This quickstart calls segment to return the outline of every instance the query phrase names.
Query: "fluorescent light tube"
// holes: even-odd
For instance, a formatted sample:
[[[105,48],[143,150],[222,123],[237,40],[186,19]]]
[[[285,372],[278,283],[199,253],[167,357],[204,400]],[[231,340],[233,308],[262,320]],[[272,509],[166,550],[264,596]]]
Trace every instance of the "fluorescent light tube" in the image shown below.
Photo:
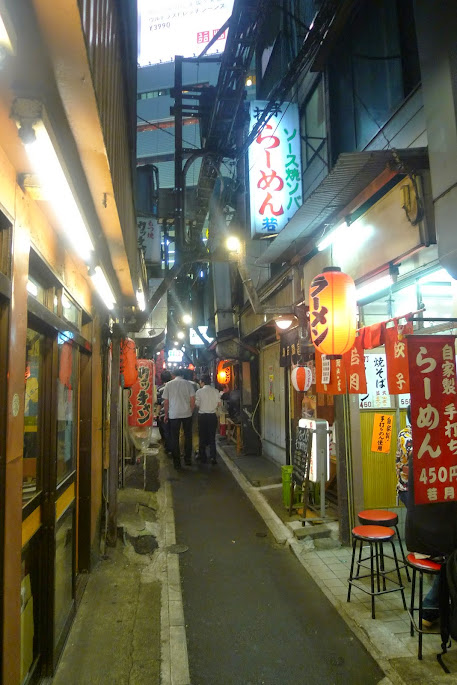
[[[100,266],[96,266],[91,276],[92,281],[98,294],[108,309],[112,310],[116,302],[110,286],[103,271]]]
[[[142,311],[145,311],[146,307],[144,292],[139,290],[136,293],[136,297],[139,309]]]
[[[90,236],[65,174],[44,124],[41,122],[34,125],[36,140],[24,144],[34,171],[38,176],[45,194],[53,209],[57,219],[67,238],[79,256],[87,263],[94,249]]]
[[[369,283],[356,287],[356,293],[357,301],[364,299],[384,290],[388,288],[392,285],[392,278],[389,274],[384,276]]]
[[[343,232],[347,227],[346,222],[342,222],[329,232],[317,246],[318,251],[322,251],[332,244]]]

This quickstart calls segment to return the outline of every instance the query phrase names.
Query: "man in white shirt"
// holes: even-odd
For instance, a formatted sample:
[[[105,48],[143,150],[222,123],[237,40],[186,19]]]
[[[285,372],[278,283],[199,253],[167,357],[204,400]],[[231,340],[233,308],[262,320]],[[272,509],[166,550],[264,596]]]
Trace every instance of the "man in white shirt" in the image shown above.
[[[176,377],[165,385],[162,395],[165,415],[164,420],[170,424],[170,432],[173,462],[175,469],[179,470],[181,466],[179,444],[179,436],[181,424],[183,425],[185,445],[185,450],[184,461],[186,465],[191,465],[192,444],[192,414],[195,404],[195,391],[192,385],[184,377],[184,369],[178,369],[174,372]]]
[[[202,386],[196,393],[195,399],[195,403],[198,408],[199,448],[199,461],[206,464],[206,446],[209,445],[211,463],[216,465],[216,449],[215,438],[217,427],[217,416],[216,411],[220,403],[220,397],[219,393],[215,388],[211,386],[211,380],[209,375],[204,375],[201,380]]]

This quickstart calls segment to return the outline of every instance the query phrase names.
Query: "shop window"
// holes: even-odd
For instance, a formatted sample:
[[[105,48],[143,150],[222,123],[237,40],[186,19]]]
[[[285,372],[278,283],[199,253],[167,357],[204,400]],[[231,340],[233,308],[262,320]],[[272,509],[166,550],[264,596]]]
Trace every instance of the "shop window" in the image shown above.
[[[411,19],[414,15],[410,0],[399,3],[395,0],[387,0],[382,3],[367,3],[361,8],[354,21],[348,25],[335,50],[329,65],[329,82],[332,128],[332,154],[334,161],[343,152],[363,149],[387,122],[404,100],[420,82],[420,74],[415,36],[411,26]],[[409,24],[404,20],[409,11]]]
[[[77,396],[77,364],[78,358],[76,349],[71,342],[64,335],[58,335],[58,367],[57,390],[57,483],[61,482],[75,469],[76,459]]]
[[[73,584],[74,530],[74,508],[72,505],[61,517],[57,523],[56,528],[55,580],[54,630],[55,640],[55,647],[57,647],[73,604]]]
[[[455,318],[457,314],[457,281],[451,278],[445,269],[439,269],[419,279],[418,285],[420,305],[425,307],[424,318]],[[423,321],[423,328],[435,325],[432,322]]]
[[[425,309],[423,316],[426,320],[436,318],[440,319],[453,318],[457,317],[457,281],[451,278],[445,269],[436,269],[424,276],[411,279],[402,287],[401,281],[393,286],[380,297],[373,297],[371,302],[363,304],[360,308],[360,316],[361,324],[366,326],[392,318],[401,316],[421,309]],[[415,327],[419,329],[435,326],[433,321],[422,321],[420,315],[415,318]]]
[[[23,501],[28,501],[41,488],[42,432],[42,424],[41,419],[43,404],[43,376],[44,354],[44,336],[33,329],[27,329],[25,379],[24,433],[23,464]]]
[[[302,162],[304,167],[308,166],[316,156],[320,157],[323,163],[327,163],[325,151],[326,137],[326,128],[323,81],[321,79],[308,99],[302,111],[301,120],[302,154]]]
[[[62,290],[61,294],[62,314],[62,318],[73,324],[76,328],[81,329],[81,310],[74,302],[64,290]]]
[[[46,306],[46,290],[37,280],[30,276],[29,277],[27,283],[27,292],[31,295],[38,301],[42,304]]]
[[[29,257],[29,273],[27,285],[27,290],[29,294],[51,311],[55,310],[55,300],[56,288],[58,285],[58,280],[51,271],[40,258],[32,248]]]

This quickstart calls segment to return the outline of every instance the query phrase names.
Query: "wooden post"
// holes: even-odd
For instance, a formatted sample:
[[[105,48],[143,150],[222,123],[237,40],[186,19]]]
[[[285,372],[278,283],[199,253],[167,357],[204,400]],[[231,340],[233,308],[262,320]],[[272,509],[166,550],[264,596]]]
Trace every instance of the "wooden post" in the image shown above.
[[[117,536],[117,497],[119,470],[119,456],[118,445],[119,423],[119,398],[120,392],[119,388],[120,368],[120,344],[121,336],[118,324],[114,324],[112,338],[112,358],[111,381],[110,397],[111,401],[110,406],[110,423],[109,456],[108,495],[108,511],[107,544],[110,546],[116,546]]]

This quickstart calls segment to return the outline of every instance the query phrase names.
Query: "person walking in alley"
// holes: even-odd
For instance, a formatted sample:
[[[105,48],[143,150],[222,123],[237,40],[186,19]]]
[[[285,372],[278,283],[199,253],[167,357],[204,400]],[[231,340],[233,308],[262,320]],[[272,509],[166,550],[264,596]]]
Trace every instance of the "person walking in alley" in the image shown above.
[[[173,462],[175,469],[179,470],[181,467],[181,463],[179,443],[179,437],[181,424],[183,425],[184,435],[184,461],[186,465],[191,465],[192,445],[192,415],[195,404],[195,391],[192,384],[185,380],[184,375],[184,369],[177,369],[175,372],[175,378],[166,384],[162,394],[164,409],[164,418],[165,422],[169,422]]]
[[[216,465],[216,447],[215,438],[217,427],[217,409],[221,402],[219,393],[215,388],[211,386],[211,379],[209,375],[204,375],[201,380],[202,386],[196,393],[195,403],[198,408],[199,451],[199,460],[202,464],[206,462],[206,447],[209,446],[211,463]]]
[[[167,382],[169,382],[172,378],[170,371],[164,370],[161,374],[161,384],[157,389],[157,399],[156,404],[159,410],[158,415],[158,419],[157,421],[160,434],[166,451],[171,453],[170,428],[170,423],[164,421],[165,417],[163,398],[163,391]]]

